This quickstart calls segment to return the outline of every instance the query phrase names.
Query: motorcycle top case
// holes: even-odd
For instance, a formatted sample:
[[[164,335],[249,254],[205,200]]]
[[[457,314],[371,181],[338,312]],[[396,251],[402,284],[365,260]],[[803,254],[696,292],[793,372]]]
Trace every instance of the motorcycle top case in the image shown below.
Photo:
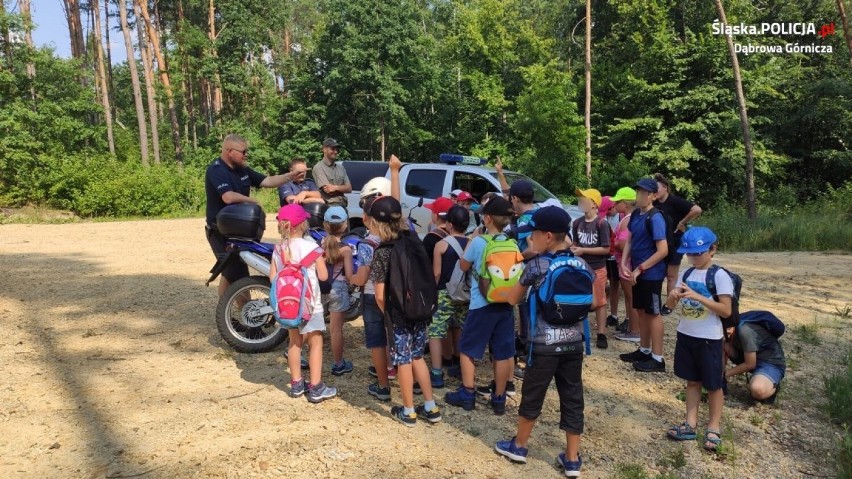
[[[251,203],[239,203],[226,206],[216,215],[217,227],[221,234],[227,237],[249,239],[257,241],[261,240],[265,229],[265,214],[261,206]]]

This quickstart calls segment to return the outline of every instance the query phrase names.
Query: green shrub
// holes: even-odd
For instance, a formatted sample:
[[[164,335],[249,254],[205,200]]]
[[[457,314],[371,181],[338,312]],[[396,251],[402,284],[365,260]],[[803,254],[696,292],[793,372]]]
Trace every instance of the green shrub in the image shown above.
[[[837,373],[825,378],[824,383],[827,401],[825,407],[830,420],[834,423],[842,425],[844,429],[839,441],[837,453],[837,478],[852,479],[852,429],[852,380],[852,350],[849,350],[843,359],[843,369]]]

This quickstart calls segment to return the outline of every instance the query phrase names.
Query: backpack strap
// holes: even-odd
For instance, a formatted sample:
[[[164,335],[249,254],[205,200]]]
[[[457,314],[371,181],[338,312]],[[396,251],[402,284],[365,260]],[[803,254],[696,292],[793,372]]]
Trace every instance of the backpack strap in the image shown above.
[[[450,235],[442,228],[436,228],[431,231],[427,234],[436,236],[440,239],[443,239]]]
[[[705,278],[705,282],[710,292],[713,297],[714,301],[719,302],[715,281],[716,272],[721,268],[717,265],[714,264],[709,267]]]
[[[440,240],[445,242],[452,247],[455,252],[461,261],[463,254],[463,250],[460,244],[454,236],[450,235]]]
[[[312,251],[305,256],[299,263],[301,267],[307,268],[316,261],[315,260],[322,256],[324,252],[321,248],[317,247]]]

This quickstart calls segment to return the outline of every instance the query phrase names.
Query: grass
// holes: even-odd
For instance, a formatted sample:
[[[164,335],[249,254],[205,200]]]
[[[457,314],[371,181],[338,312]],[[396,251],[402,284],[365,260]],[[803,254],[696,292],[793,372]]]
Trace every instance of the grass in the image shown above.
[[[795,327],[793,331],[803,343],[813,345],[818,345],[822,343],[819,334],[819,324],[815,321],[811,324],[802,324]]]
[[[678,470],[684,468],[687,464],[684,446],[679,446],[669,451],[658,461],[658,465],[665,468],[673,470]]]
[[[825,378],[824,383],[825,392],[827,400],[825,409],[832,423],[839,424],[843,426],[843,432],[840,437],[837,449],[836,459],[837,467],[837,478],[852,479],[852,430],[849,429],[852,425],[852,349],[849,349],[843,359],[843,367],[840,371]]]
[[[848,304],[847,304],[843,306],[845,307],[835,307],[837,316],[842,319],[847,319],[851,317],[852,317],[852,307]]]

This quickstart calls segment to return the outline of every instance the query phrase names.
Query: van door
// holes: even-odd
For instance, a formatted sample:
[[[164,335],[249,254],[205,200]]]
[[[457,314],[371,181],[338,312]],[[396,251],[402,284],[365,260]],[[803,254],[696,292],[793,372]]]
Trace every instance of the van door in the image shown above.
[[[417,206],[422,197],[423,204],[428,204],[443,195],[448,178],[446,170],[439,167],[417,166],[405,168],[401,171],[401,180],[403,184],[401,190],[401,204],[405,215],[411,212],[411,218],[416,221],[418,234],[425,235],[428,231],[428,226],[431,220],[431,213],[429,209]]]

